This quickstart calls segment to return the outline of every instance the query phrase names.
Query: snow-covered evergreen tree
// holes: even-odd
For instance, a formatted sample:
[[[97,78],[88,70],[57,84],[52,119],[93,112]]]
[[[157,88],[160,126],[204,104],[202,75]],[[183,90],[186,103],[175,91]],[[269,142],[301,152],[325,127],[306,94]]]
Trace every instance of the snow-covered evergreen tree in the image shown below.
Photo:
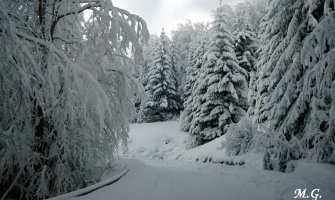
[[[292,35],[285,36],[289,27],[290,22],[295,14],[296,20],[299,14],[295,12],[296,7],[301,6],[301,1],[292,1],[288,0],[284,2],[278,1],[270,1],[268,11],[264,17],[262,21],[266,26],[262,25],[265,29],[261,37],[260,54],[260,58],[256,64],[257,72],[257,88],[255,89],[257,92],[255,99],[255,107],[253,107],[254,119],[261,123],[266,122],[270,119],[270,110],[273,104],[269,104],[270,100],[271,89],[269,86],[271,81],[272,81],[270,76],[283,51],[288,48],[290,39],[294,36]],[[297,24],[296,26],[290,29],[297,28]],[[295,32],[292,30],[292,34]]]
[[[271,128],[275,130],[275,134],[267,150],[265,158],[265,168],[283,171],[291,171],[293,166],[290,161],[306,157],[313,158],[323,162],[334,162],[334,132],[330,131],[331,123],[331,116],[332,98],[331,89],[334,78],[334,61],[330,61],[334,55],[334,34],[329,30],[334,30],[334,1],[298,1],[288,0],[284,2],[272,1],[266,16],[268,20],[265,31],[262,37],[263,45],[261,51],[261,56],[257,64],[259,76],[257,86],[256,108],[255,113],[257,121],[265,123]]]
[[[190,129],[190,133],[196,137],[196,143],[201,144],[211,140],[225,133],[226,129],[229,124],[238,122],[242,116],[246,113],[247,105],[247,83],[246,79],[247,73],[244,69],[239,66],[234,52],[233,45],[234,42],[229,31],[227,31],[226,22],[226,10],[224,7],[220,7],[215,12],[212,30],[211,42],[208,49],[205,54],[198,79],[196,81],[195,85],[197,85],[193,94],[198,98],[194,101],[193,116]]]
[[[168,43],[168,39],[165,34],[164,30],[163,30],[157,43],[157,46],[152,56],[152,61],[149,65],[148,82],[146,86],[146,91],[148,95],[148,101],[143,104],[139,114],[139,121],[144,122],[150,122],[166,120],[171,118],[178,114],[180,107],[180,99],[177,94],[177,86],[176,75],[171,62],[171,58],[169,54]]]
[[[182,90],[181,83],[184,75],[185,74],[181,72],[185,70],[182,69],[181,62],[182,64],[181,59],[180,53],[177,47],[175,42],[171,41],[169,45],[169,56],[170,54],[172,68],[174,72],[176,80],[177,94],[179,97],[181,96]],[[181,98],[178,99],[182,100],[181,99]],[[181,104],[181,102],[178,103]]]
[[[143,57],[144,61],[142,65],[142,67],[140,71],[140,75],[139,79],[142,84],[145,87],[147,85],[148,81],[149,63],[153,62],[151,61],[152,57],[151,56],[155,50],[155,49],[157,45],[158,37],[154,35],[150,35],[148,42],[144,45],[143,50]]]
[[[197,61],[198,57],[194,54],[197,54],[195,53],[197,49],[198,44],[194,44],[196,45],[191,46],[188,59],[186,70],[186,80],[184,86],[182,98],[184,102],[184,106],[185,106],[185,102],[187,99],[192,93],[192,87],[194,84],[194,82],[192,82],[192,76],[193,78],[196,74],[195,73],[195,65]]]
[[[206,40],[201,40],[203,41],[199,41],[193,45],[190,51],[190,54],[187,68],[186,69],[186,80],[184,88],[183,98],[184,102],[184,109],[180,117],[181,129],[184,131],[189,131],[190,127],[193,116],[192,108],[193,110],[193,99],[196,98],[195,95],[195,89],[197,86],[196,81],[198,78],[200,74],[200,70],[203,63],[203,55],[205,54],[206,50]]]
[[[255,32],[251,29],[250,19],[246,13],[241,13],[244,15],[239,18],[243,19],[240,21],[241,25],[240,24],[240,29],[236,37],[235,48],[235,53],[237,57],[238,61],[238,64],[247,71],[248,75],[247,76],[247,80],[249,88],[248,97],[248,104],[252,106],[254,106],[255,102],[254,103],[255,93],[253,87],[255,87],[256,77],[256,70],[255,66],[257,59],[256,50],[257,52],[257,41]]]
[[[172,41],[174,45],[178,51],[179,62],[178,63],[179,69],[177,69],[177,73],[180,81],[178,84],[179,90],[182,94],[185,92],[181,91],[185,88],[186,74],[186,69],[188,65],[189,57],[191,53],[191,48],[200,40],[206,35],[208,34],[208,27],[206,24],[200,23],[192,23],[192,22],[188,20],[185,24],[179,24],[179,25],[177,29],[178,30],[172,31]],[[184,101],[184,98],[182,98],[182,101]]]
[[[263,54],[262,52],[262,48],[266,45],[266,41],[264,38],[264,34],[265,34],[268,21],[266,17],[263,17],[260,21],[260,22],[257,33],[258,37],[257,38],[257,44],[258,42],[256,53],[258,59],[257,60],[255,64],[254,69],[255,71],[250,72],[249,89],[248,101],[249,103],[248,116],[251,117],[250,121],[256,122],[257,120],[255,112],[256,110],[256,100],[258,95],[259,95],[258,91],[258,87],[257,80],[258,80],[260,76],[260,72],[259,68],[263,67],[262,66],[260,60]],[[264,52],[265,55],[268,52]]]
[[[244,24],[243,29],[241,29],[237,35],[235,45],[235,50],[236,56],[238,60],[238,64],[248,72],[248,81],[250,80],[250,76],[249,74],[254,71],[255,71],[255,64],[257,60],[256,55],[257,46],[257,42],[256,35],[252,29],[251,31],[251,26],[247,17],[245,17],[244,20]]]

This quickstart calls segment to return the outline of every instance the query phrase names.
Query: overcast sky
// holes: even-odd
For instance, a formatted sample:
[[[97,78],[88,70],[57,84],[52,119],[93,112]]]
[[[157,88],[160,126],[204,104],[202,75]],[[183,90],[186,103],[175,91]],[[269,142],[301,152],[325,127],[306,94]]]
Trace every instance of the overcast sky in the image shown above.
[[[132,13],[140,16],[147,22],[148,28],[151,34],[159,34],[163,27],[170,37],[170,31],[176,29],[178,24],[186,22],[186,19],[189,19],[193,22],[206,22],[211,20],[211,10],[213,10],[219,6],[220,2],[219,0],[112,0],[113,4],[118,7],[126,9]],[[233,6],[240,2],[244,2],[246,0],[222,0],[222,4],[227,4]]]

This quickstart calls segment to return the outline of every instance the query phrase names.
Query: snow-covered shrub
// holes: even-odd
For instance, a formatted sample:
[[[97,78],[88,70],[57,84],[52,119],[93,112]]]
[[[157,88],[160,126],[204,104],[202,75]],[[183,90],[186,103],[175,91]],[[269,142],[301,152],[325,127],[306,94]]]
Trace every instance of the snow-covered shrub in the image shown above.
[[[244,119],[239,122],[240,123],[230,125],[227,131],[226,136],[226,146],[225,144],[226,149],[226,153],[229,155],[237,155],[245,153],[250,150],[252,140],[256,130],[254,126],[247,122],[248,121]]]
[[[287,143],[287,139],[281,135],[279,136],[275,135],[275,137],[271,139],[267,146],[266,147],[264,157],[264,169],[285,172],[291,172],[294,170],[294,166],[292,165],[292,161],[295,160],[301,159],[301,158],[305,157],[305,154],[299,140],[295,139]]]
[[[264,152],[266,146],[269,139],[270,135],[268,130],[262,130],[258,127],[259,125],[253,123],[246,117],[245,117],[237,123],[230,125],[228,129],[227,128],[226,139],[223,144],[223,146],[226,150],[227,155],[234,156],[240,155],[251,151],[254,152]]]
[[[140,109],[138,113],[137,122],[142,123],[149,122],[153,122],[164,121],[169,119],[166,113],[157,105],[153,103],[155,101],[150,99],[152,99],[152,96],[148,101],[141,104]]]

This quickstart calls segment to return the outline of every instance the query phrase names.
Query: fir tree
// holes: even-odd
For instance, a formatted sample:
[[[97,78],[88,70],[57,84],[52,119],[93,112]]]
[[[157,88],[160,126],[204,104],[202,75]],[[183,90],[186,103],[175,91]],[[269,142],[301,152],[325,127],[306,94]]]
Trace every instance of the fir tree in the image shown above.
[[[238,65],[236,57],[233,48],[233,40],[230,33],[227,31],[226,24],[225,9],[220,6],[215,13],[211,41],[208,49],[205,54],[199,77],[196,81],[195,85],[197,85],[193,94],[197,98],[194,102],[193,106],[193,118],[191,124],[190,131],[196,138],[197,144],[201,144],[211,140],[225,133],[227,125],[238,122],[243,115],[245,114],[247,105],[246,95],[247,91],[246,71]]]
[[[153,53],[152,57],[152,61],[149,65],[148,81],[146,87],[146,92],[148,96],[148,100],[142,107],[139,114],[139,121],[146,122],[152,122],[165,120],[169,119],[178,114],[180,107],[179,102],[179,98],[177,94],[176,78],[175,71],[172,66],[171,59],[168,49],[168,39],[165,34],[164,30],[163,30],[157,43],[157,47]]]
[[[302,0],[296,1],[290,0],[284,4],[276,1],[272,1],[267,15],[269,22],[262,38],[267,44],[263,46],[261,57],[258,63],[260,76],[258,80],[258,94],[256,100],[256,117],[258,121],[266,123],[270,128],[274,129],[275,134],[267,148],[265,156],[265,168],[283,171],[291,171],[294,167],[290,161],[307,157],[320,161],[334,163],[334,134],[332,114],[334,101],[332,91],[334,80],[334,33],[329,30],[334,30],[334,1],[307,2]]]
[[[242,23],[240,27],[241,29],[239,30],[235,44],[235,52],[238,60],[238,64],[248,72],[247,80],[249,87],[248,100],[248,104],[252,106],[253,107],[255,103],[254,98],[255,100],[255,88],[254,90],[256,79],[256,70],[255,66],[257,59],[256,50],[257,52],[257,44],[256,46],[257,41],[255,32],[251,29],[250,20],[248,16],[244,13],[244,15],[240,18],[243,20],[239,21]]]
[[[181,59],[179,51],[175,43],[175,42],[172,41],[169,46],[169,54],[171,59],[171,63],[173,72],[175,75],[176,84],[177,92],[177,96],[180,97],[182,92],[181,84],[183,76],[182,70],[183,72],[183,70],[181,66]],[[179,102],[177,103],[180,105],[182,105],[181,100],[183,99],[179,98],[178,97]]]
[[[257,46],[256,45],[256,34],[251,30],[251,26],[248,21],[250,20],[246,18],[245,19],[244,23],[245,25],[243,29],[239,31],[235,44],[235,50],[236,56],[238,60],[238,64],[248,72],[248,74],[255,71],[256,55]],[[248,82],[250,79],[250,74],[248,77]]]
[[[261,37],[260,54],[260,58],[256,64],[257,72],[258,77],[256,81],[257,87],[257,93],[255,99],[255,105],[253,109],[254,116],[254,120],[261,123],[266,122],[269,120],[270,111],[269,110],[271,105],[267,103],[270,101],[270,96],[269,85],[271,80],[270,75],[274,68],[275,64],[279,59],[280,54],[287,48],[288,44],[287,39],[284,39],[290,22],[294,14],[294,7],[292,7],[295,1],[289,0],[285,3],[278,1],[271,1],[268,11],[262,21],[264,23],[266,23],[265,31],[263,33]],[[296,5],[295,7],[300,6]]]
[[[200,70],[202,65],[203,56],[206,50],[206,42],[204,41],[200,41],[195,43],[192,47],[190,51],[190,55],[188,65],[186,69],[186,82],[184,88],[183,101],[184,99],[184,109],[180,116],[181,122],[181,129],[184,131],[189,131],[191,124],[191,123],[193,116],[192,107],[193,109],[193,103],[195,96],[195,92],[194,88],[196,88],[195,84],[200,74]]]
[[[252,122],[256,122],[257,121],[256,108],[256,103],[257,95],[259,95],[258,90],[257,84],[257,80],[259,79],[260,72],[259,68],[263,65],[260,64],[263,62],[259,62],[259,61],[263,55],[262,50],[265,45],[266,45],[266,40],[261,36],[265,36],[266,29],[268,22],[266,15],[265,17],[264,17],[260,20],[259,29],[257,33],[258,36],[257,41],[258,42],[257,49],[255,53],[257,56],[257,60],[255,64],[254,69],[256,71],[251,71],[250,76],[249,84],[248,103],[249,103],[248,116]]]
[[[198,23],[192,23],[191,21],[187,20],[186,24],[179,24],[177,30],[172,31],[172,43],[175,48],[174,52],[178,61],[177,77],[178,81],[178,91],[184,95],[184,91],[186,80],[186,69],[188,65],[192,47],[205,36],[207,36],[208,28],[208,24]],[[184,98],[182,98],[182,102],[184,102]],[[197,48],[196,46],[194,50]],[[171,56],[173,57],[173,53]]]

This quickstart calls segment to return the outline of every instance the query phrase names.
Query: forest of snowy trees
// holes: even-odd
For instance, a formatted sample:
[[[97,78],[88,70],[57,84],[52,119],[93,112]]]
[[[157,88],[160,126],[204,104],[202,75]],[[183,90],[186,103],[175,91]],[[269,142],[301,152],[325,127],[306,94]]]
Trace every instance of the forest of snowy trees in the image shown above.
[[[334,108],[335,76],[334,46],[335,16],[333,0],[314,0],[310,1],[298,0],[272,1],[258,0],[238,4],[233,8],[226,5],[221,6],[214,11],[212,24],[193,24],[189,22],[183,25],[173,32],[170,43],[177,47],[179,58],[179,63],[175,69],[180,78],[178,83],[179,93],[183,106],[179,121],[182,130],[187,132],[194,137],[193,146],[197,146],[208,142],[227,133],[226,152],[231,155],[239,155],[252,150],[252,146],[257,146],[258,151],[264,154],[264,169],[286,172],[294,171],[294,161],[302,159],[335,164],[335,112]],[[156,88],[160,84],[146,85],[155,81],[150,74],[157,68],[146,67],[144,74],[150,73],[143,78],[146,88]],[[155,59],[154,54],[149,53],[144,57],[148,60]],[[171,87],[175,88],[174,76],[171,76]],[[165,56],[172,57],[171,52],[166,51]],[[157,45],[149,43],[149,49]],[[143,117],[139,115],[140,122]]]
[[[335,164],[335,0],[248,0],[233,7],[221,5],[213,13],[213,21],[209,24],[186,22],[172,32],[172,37],[168,38],[163,28],[159,36],[149,35],[146,23],[142,18],[114,5],[111,0],[1,0],[0,8],[0,199],[44,199],[85,187],[99,181],[99,176],[113,161],[113,156],[119,145],[127,145],[129,122],[141,123],[171,120],[179,120],[181,129],[192,136],[191,148],[207,143],[225,134],[227,139],[223,146],[231,157],[254,151],[263,154],[263,169],[285,172],[293,172],[296,160],[304,159],[314,162]],[[92,11],[89,19],[85,21],[83,13],[88,10]]]

